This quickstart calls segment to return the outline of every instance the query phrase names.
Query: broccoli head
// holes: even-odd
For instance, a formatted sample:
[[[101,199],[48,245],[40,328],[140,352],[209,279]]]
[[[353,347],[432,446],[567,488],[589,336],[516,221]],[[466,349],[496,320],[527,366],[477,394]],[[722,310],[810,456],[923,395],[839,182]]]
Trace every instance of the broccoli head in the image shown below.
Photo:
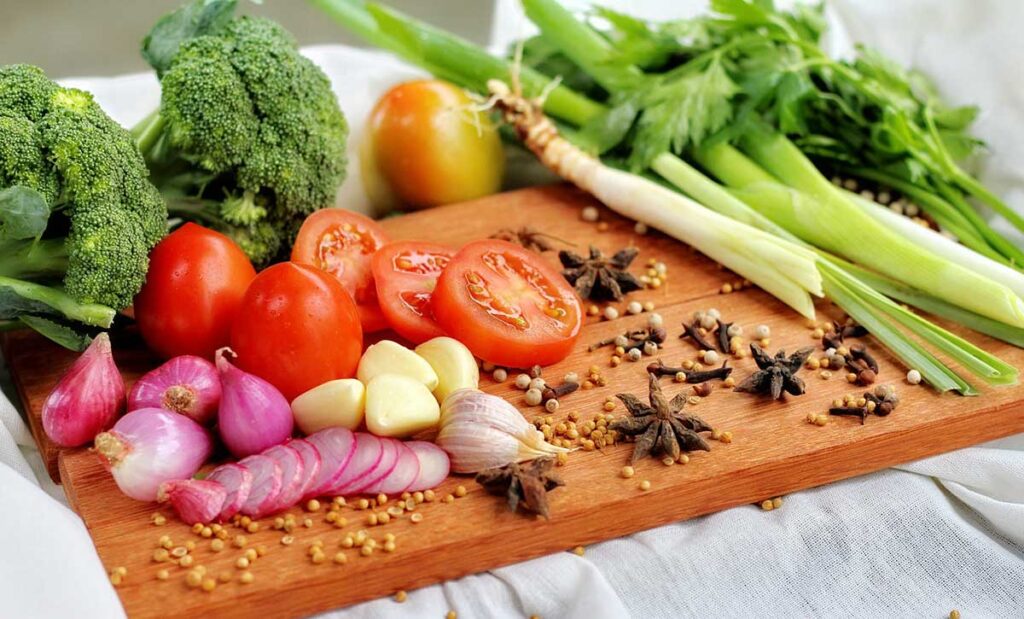
[[[110,119],[87,92],[61,87],[47,78],[39,68],[27,65],[0,66],[0,271],[7,285],[0,284],[0,321],[19,317],[25,308],[13,302],[10,281],[18,278],[35,282],[63,281],[63,293],[82,305],[100,304],[117,310],[127,307],[144,282],[149,250],[166,234],[167,214],[161,195],[148,180],[148,172],[129,132]]]
[[[331,203],[345,173],[347,125],[325,74],[299,52],[294,38],[274,20],[250,17],[230,17],[235,0],[196,0],[159,21],[144,42],[143,53],[161,76],[161,101],[159,109],[135,129],[138,143],[153,173],[152,178],[169,199],[172,212],[220,229],[239,242],[255,262],[265,262],[287,247],[304,216]]]

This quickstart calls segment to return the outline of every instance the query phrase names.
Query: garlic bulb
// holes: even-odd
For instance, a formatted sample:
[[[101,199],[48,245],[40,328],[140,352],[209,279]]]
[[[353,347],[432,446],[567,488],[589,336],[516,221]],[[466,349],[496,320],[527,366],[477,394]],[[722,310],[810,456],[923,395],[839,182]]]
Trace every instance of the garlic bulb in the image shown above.
[[[565,452],[570,450],[549,444],[542,433],[526,420],[514,406],[503,399],[474,389],[461,389],[446,397],[441,409],[440,429],[435,442],[450,455],[452,471],[459,473],[474,473],[491,468]]]

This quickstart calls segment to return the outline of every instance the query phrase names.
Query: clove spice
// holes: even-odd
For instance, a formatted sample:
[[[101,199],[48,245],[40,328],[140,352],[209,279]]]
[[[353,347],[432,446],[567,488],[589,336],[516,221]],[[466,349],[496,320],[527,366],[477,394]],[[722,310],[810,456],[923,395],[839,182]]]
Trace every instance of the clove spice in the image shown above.
[[[730,337],[728,332],[734,323],[727,323],[719,321],[717,332],[718,347],[721,352],[725,354],[729,354],[731,349],[730,344]]]
[[[701,326],[700,321],[694,320],[691,324],[683,323],[684,332],[680,335],[680,339],[691,338],[700,350],[710,350],[715,349],[715,346],[707,340],[705,336],[700,332]]]
[[[565,381],[554,387],[547,387],[542,392],[542,402],[545,402],[556,399],[574,392],[580,388],[580,383],[568,381]]]
[[[690,384],[698,384],[713,380],[719,379],[723,380],[731,375],[733,368],[728,366],[728,361],[726,360],[721,367],[709,370],[688,370],[682,367],[674,367],[665,365],[660,358],[659,360],[647,366],[647,371],[652,374],[659,377],[669,376],[673,377],[681,373],[686,377],[686,382]]]

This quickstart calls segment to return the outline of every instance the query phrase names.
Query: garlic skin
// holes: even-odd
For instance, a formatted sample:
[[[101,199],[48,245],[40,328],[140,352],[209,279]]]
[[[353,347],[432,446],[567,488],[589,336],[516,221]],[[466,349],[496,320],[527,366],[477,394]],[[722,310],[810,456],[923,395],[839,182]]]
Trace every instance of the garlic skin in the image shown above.
[[[75,361],[48,396],[42,407],[42,422],[45,433],[56,444],[63,447],[76,447],[90,442],[101,432],[110,428],[125,409],[127,400],[125,383],[113,359],[109,336],[104,332],[96,336],[90,345]]]
[[[449,454],[452,472],[461,473],[474,473],[515,462],[520,462],[570,451],[546,442],[542,433],[526,420],[514,406],[503,399],[474,389],[460,389],[446,398],[441,409],[440,430],[434,442]]]

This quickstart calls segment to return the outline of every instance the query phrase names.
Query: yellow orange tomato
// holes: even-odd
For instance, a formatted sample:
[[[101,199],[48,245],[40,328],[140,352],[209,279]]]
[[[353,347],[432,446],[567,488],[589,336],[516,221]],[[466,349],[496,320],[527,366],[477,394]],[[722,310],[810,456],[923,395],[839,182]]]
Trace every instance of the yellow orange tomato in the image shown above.
[[[472,102],[463,90],[447,82],[436,80],[417,80],[394,86],[377,102],[370,117],[367,137],[361,148],[361,160],[364,185],[372,201],[381,206],[394,207],[423,208],[476,198],[499,191],[504,168],[504,158],[498,132],[487,116],[472,109]]]

